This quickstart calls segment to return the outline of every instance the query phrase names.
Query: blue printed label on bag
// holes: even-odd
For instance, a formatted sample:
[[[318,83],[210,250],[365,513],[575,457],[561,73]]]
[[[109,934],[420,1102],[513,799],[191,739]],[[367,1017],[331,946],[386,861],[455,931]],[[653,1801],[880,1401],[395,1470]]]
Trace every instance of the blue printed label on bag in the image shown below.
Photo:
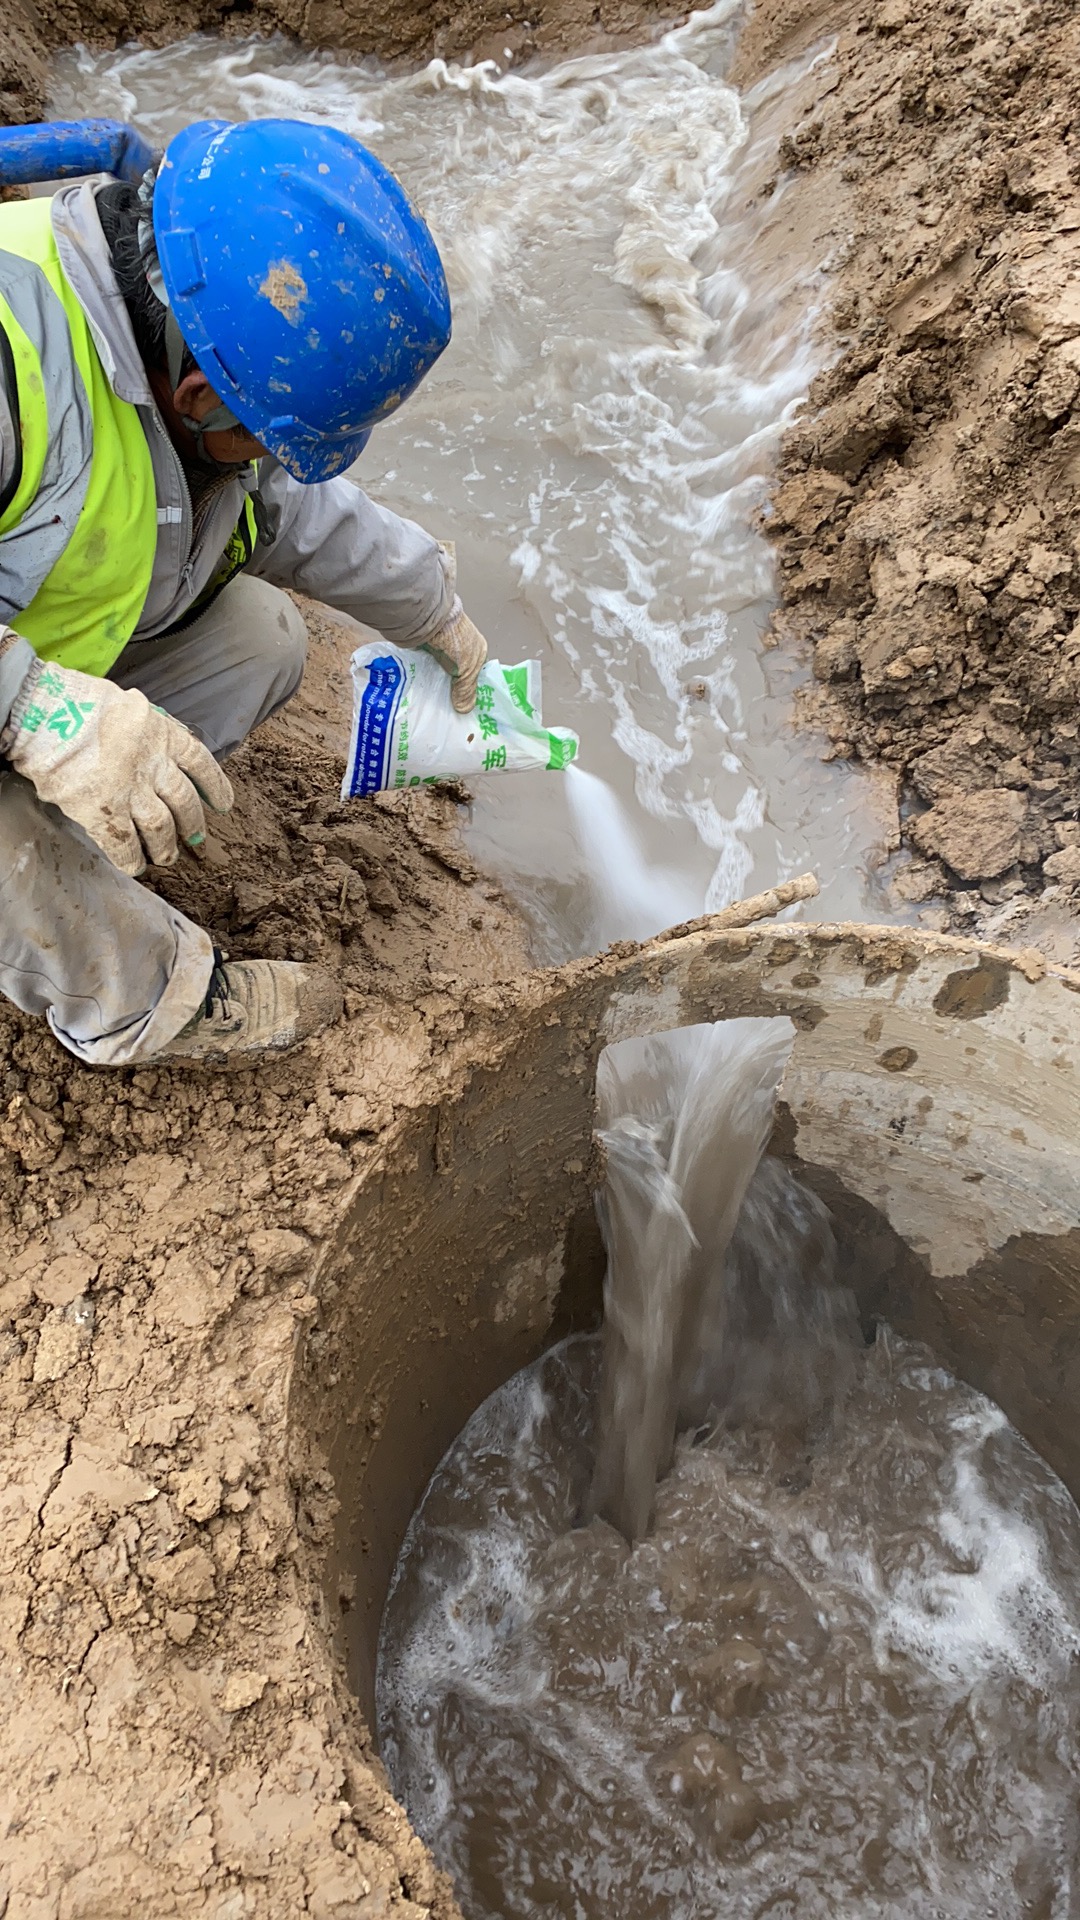
[[[366,796],[393,785],[390,769],[395,725],[406,677],[400,661],[391,654],[374,658],[368,666],[367,683],[358,703],[357,722],[348,791],[354,796]]]

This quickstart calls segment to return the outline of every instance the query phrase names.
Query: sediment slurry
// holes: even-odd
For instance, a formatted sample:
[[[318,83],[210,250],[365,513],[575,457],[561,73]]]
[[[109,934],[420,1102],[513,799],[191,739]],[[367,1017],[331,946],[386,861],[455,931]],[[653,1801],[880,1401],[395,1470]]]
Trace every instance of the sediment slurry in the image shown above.
[[[1013,0],[888,0],[885,5],[820,8],[816,30],[838,35],[827,77],[780,145],[779,168],[799,173],[819,207],[832,206],[828,292],[837,351],[787,438],[769,521],[780,561],[781,637],[796,636],[811,651],[816,684],[805,693],[805,718],[829,732],[832,753],[894,768],[906,798],[903,837],[913,857],[894,884],[909,902],[946,897],[950,923],[1037,938],[1071,960],[1080,880],[1080,547],[1076,538],[1080,477],[1080,193],[1076,143],[1080,21],[1071,5]],[[809,29],[805,6],[764,6],[751,24],[742,59],[770,58]]]
[[[512,0],[511,7],[475,0],[451,8],[436,0],[415,5],[389,0],[256,0],[98,0],[91,7],[80,0],[14,0],[0,28],[0,123],[32,121],[45,112],[48,55],[59,47],[82,41],[97,45],[120,44],[135,39],[155,45],[201,30],[232,36],[279,32],[298,38],[307,46],[378,56],[382,60],[420,60],[434,56],[454,60],[494,58],[503,66],[534,56],[623,44],[669,23],[685,11],[666,0],[534,0]]]
[[[842,1296],[831,1286],[828,1217],[768,1160],[761,1201],[730,1283],[748,1338],[734,1337],[755,1383],[738,1422],[680,1442],[660,1487],[650,1534],[631,1548],[614,1528],[579,1521],[598,1424],[596,1340],[570,1339],[510,1381],[479,1410],[435,1473],[401,1552],[380,1645],[379,1722],[389,1772],[418,1827],[454,1875],[471,1920],[698,1920],[828,1920],[873,1914],[875,1919],[1012,1920],[1052,1908],[1075,1880],[1080,1834],[1073,1768],[1080,1703],[1074,1674],[1080,1635],[1080,1513],[991,1403],[941,1369],[928,1349],[882,1331],[864,1349]]]

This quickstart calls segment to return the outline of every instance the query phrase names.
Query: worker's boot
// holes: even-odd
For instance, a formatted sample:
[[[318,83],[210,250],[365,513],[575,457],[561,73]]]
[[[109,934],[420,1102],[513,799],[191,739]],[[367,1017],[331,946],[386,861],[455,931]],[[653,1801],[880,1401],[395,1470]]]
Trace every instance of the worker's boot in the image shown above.
[[[285,1051],[333,1023],[342,1014],[343,994],[338,982],[322,969],[292,962],[255,960],[215,963],[204,1006],[171,1042],[152,1057],[226,1064],[244,1064],[265,1053]]]

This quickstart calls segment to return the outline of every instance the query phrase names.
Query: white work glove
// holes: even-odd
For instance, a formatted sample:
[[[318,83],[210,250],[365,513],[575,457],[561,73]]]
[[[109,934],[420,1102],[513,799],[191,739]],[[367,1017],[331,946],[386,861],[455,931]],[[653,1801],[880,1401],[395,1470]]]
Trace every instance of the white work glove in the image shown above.
[[[479,674],[487,658],[487,644],[482,634],[461,608],[460,601],[455,601],[456,610],[445,624],[421,644],[421,649],[432,655],[452,679],[451,698],[455,710],[461,713],[469,712],[475,704]]]
[[[27,672],[0,740],[0,753],[33,785],[41,801],[55,805],[85,830],[118,869],[133,876],[142,872],[146,864],[171,865],[178,858],[178,835],[191,847],[205,839],[204,799],[215,811],[226,812],[234,800],[230,783],[210,753],[183,724],[151,705],[142,693],[81,672],[38,661]]]

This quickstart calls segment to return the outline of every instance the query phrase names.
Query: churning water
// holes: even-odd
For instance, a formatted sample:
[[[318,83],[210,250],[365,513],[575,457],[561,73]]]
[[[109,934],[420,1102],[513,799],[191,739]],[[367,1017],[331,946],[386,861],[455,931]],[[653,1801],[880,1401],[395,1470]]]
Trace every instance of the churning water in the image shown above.
[[[464,598],[502,660],[538,655],[544,665],[546,713],[581,731],[583,765],[613,784],[647,869],[667,877],[633,919],[591,883],[603,810],[589,818],[591,858],[582,858],[562,781],[537,777],[478,781],[472,835],[478,856],[511,879],[553,958],[663,926],[813,866],[822,878],[821,917],[881,918],[869,873],[877,827],[861,775],[819,762],[819,743],[790,733],[791,662],[758,646],[772,591],[768,548],[751,529],[781,431],[820,360],[815,337],[821,263],[802,257],[788,229],[785,185],[763,199],[792,73],[781,73],[743,98],[724,80],[736,0],[724,0],[651,46],[579,58],[523,74],[433,63],[409,74],[302,53],[287,43],[192,41],[168,49],[62,55],[54,72],[53,111],[131,117],[160,142],[193,117],[283,114],[332,123],[362,138],[393,166],[428,215],[446,259],[455,311],[454,342],[418,395],[374,436],[356,475],[377,497],[457,542]]]
[[[884,1328],[865,1349],[849,1295],[837,1282],[828,1213],[776,1160],[757,1161],[788,1039],[783,1021],[739,1021],[615,1046],[600,1078],[601,1137],[607,1147],[605,1340],[571,1340],[519,1375],[481,1407],[437,1470],[407,1534],[384,1617],[377,1689],[382,1753],[415,1824],[451,1873],[467,1920],[912,1920],[1073,1920],[1080,1870],[1080,1516],[1065,1489],[990,1402]]]
[[[478,1411],[435,1475],[405,1543],[384,1624],[380,1679],[380,1744],[398,1794],[454,1883],[467,1920],[909,1920],[1074,1920],[1080,1886],[1080,1831],[1076,1787],[1080,1725],[1080,1518],[1065,1491],[990,1402],[943,1371],[926,1351],[881,1333],[874,1348],[856,1353],[842,1418],[815,1439],[762,1423],[721,1430],[700,1445],[684,1439],[658,1492],[653,1532],[633,1548],[600,1521],[575,1528],[590,1480],[597,1342],[570,1341],[518,1376]]]

